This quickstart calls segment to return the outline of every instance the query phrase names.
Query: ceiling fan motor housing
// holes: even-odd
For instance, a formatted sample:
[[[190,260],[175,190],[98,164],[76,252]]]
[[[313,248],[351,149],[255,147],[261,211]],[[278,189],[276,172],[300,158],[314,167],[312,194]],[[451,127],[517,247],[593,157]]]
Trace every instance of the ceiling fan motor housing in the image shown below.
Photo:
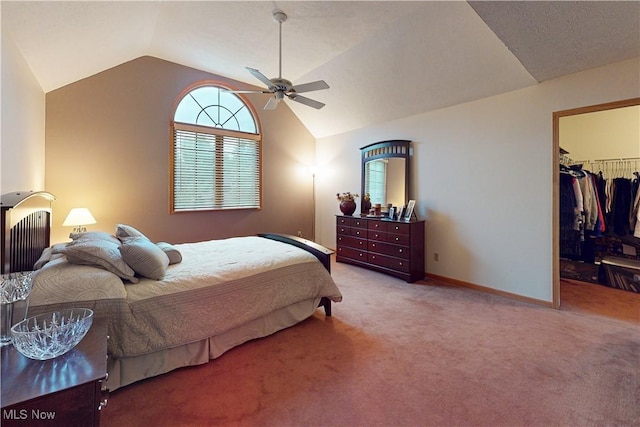
[[[278,92],[279,91],[283,91],[287,92],[291,90],[293,86],[291,82],[289,80],[281,78],[272,78],[271,81]]]

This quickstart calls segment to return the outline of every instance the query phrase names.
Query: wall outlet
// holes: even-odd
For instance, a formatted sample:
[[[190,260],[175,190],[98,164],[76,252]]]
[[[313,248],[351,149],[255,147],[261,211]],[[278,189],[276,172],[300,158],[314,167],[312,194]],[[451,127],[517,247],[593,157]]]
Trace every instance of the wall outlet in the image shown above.
[[[434,252],[434,253],[433,257],[434,261],[438,262],[439,260],[439,254],[438,252]]]
[[[302,231],[300,230],[298,230],[297,235],[298,237],[302,237]]]

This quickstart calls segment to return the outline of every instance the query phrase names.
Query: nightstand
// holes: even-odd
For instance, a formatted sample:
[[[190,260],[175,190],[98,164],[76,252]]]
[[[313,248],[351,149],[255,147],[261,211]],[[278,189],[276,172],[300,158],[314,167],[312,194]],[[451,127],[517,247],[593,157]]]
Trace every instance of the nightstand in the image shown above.
[[[11,345],[1,347],[1,422],[1,426],[26,426],[30,425],[47,426],[99,426],[100,411],[106,404],[107,391],[102,388],[107,375],[107,318],[95,318],[91,328],[85,337],[74,349],[59,357],[44,361],[31,360],[22,355]]]

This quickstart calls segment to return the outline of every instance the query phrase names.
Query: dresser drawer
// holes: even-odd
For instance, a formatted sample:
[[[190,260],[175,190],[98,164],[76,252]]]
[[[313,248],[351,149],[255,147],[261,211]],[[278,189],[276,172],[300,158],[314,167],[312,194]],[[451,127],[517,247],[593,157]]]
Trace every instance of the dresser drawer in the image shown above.
[[[387,231],[387,222],[380,220],[370,220],[369,219],[367,228],[371,231],[378,231],[383,232]]]
[[[382,241],[382,242],[386,241],[387,237],[387,233],[385,232],[380,230],[368,229],[367,232],[367,237],[369,240]]]
[[[336,253],[337,257],[341,257],[348,258],[361,261],[363,262],[367,262],[367,253],[363,250],[361,251],[355,248],[340,246],[338,246]]]
[[[374,253],[385,255],[389,255],[407,261],[410,259],[410,251],[407,246],[403,246],[386,243],[385,242],[369,241],[368,244],[368,251]]]
[[[408,234],[400,234],[386,233],[386,236],[385,241],[391,243],[392,243],[400,245],[409,245],[410,241],[410,235]]]
[[[359,228],[366,229],[367,227],[367,221],[360,218],[350,217],[337,217],[337,227],[346,227]]]
[[[365,239],[361,239],[357,237],[349,236],[340,236],[340,234],[337,238],[337,243],[339,247],[348,247],[355,248],[359,250],[366,250],[367,246],[367,243]]]
[[[387,224],[387,229],[385,230],[390,233],[406,235],[410,235],[410,229],[411,225],[408,223],[395,222],[391,222]]]
[[[343,235],[344,236],[354,236],[359,237],[366,238],[367,232],[367,230],[362,228],[349,227],[345,226],[338,225],[336,229],[336,235],[339,236]]]
[[[410,264],[407,260],[379,254],[377,253],[368,253],[368,262],[374,264],[384,267],[399,271],[406,273],[410,272]]]

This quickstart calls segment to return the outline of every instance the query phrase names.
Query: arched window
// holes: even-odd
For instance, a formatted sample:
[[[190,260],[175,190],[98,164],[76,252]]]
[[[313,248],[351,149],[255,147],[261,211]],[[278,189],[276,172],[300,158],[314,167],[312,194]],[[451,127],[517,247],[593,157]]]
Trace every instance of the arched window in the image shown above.
[[[256,120],[250,107],[237,95],[224,91],[223,86],[207,85],[190,90],[178,103],[171,126],[173,149],[171,155],[171,186],[172,212],[200,210],[261,208],[261,173],[260,169],[261,139]]]

